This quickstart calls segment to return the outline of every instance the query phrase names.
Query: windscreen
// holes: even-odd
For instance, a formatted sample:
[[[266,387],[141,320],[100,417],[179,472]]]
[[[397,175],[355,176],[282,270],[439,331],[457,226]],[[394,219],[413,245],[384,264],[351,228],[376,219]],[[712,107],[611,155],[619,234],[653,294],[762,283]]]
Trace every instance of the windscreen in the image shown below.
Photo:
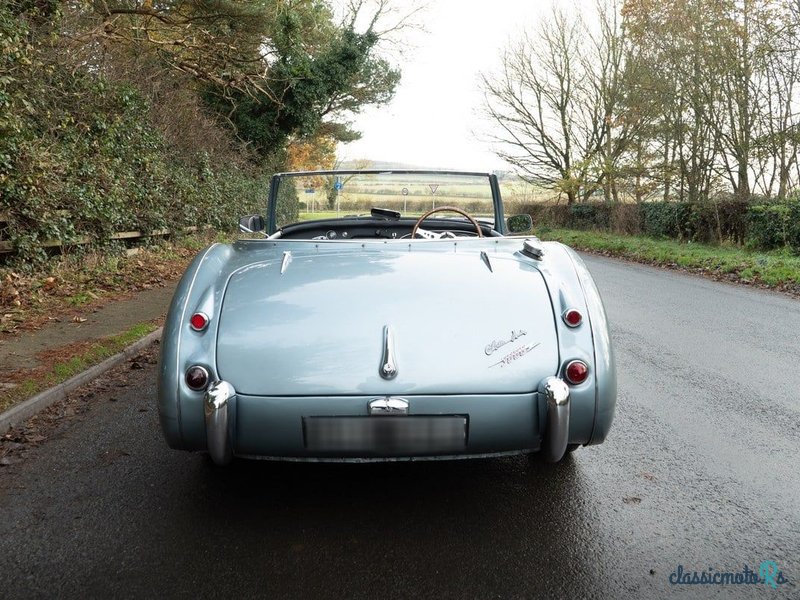
[[[397,211],[403,216],[419,216],[434,208],[448,206],[456,207],[481,220],[493,221],[495,216],[492,192],[489,176],[482,174],[365,172],[360,173],[308,174],[286,174],[279,177],[274,195],[277,228],[303,220],[369,215],[372,208],[381,208]],[[435,216],[443,218],[462,218],[454,213],[441,212]]]

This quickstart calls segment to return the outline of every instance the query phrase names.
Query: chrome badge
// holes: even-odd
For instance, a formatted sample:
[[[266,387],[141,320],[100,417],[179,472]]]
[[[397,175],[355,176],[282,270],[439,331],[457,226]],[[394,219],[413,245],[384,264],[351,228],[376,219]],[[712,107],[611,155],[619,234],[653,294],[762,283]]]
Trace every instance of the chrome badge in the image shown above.
[[[510,338],[506,339],[496,339],[485,346],[485,353],[488,357],[505,345],[512,343],[523,336],[527,335],[527,330],[512,330]]]
[[[509,365],[526,355],[530,352],[538,347],[541,343],[536,343],[534,344],[524,345],[510,352],[504,356],[497,362],[489,366],[489,368],[497,366],[501,366],[501,368]]]

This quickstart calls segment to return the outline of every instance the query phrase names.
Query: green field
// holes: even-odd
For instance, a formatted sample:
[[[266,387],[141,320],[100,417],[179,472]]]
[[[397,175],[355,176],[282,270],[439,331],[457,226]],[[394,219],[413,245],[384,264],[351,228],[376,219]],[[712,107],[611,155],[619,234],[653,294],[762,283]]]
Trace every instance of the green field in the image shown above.
[[[336,211],[329,205],[328,192],[333,181],[329,178],[321,177],[296,182],[298,195],[301,203],[301,220],[315,219],[314,214],[322,214],[327,217],[369,213],[370,208],[379,207],[400,211],[403,215],[417,216],[433,208],[445,206],[455,206],[475,216],[491,217],[493,213],[491,190],[488,178],[471,176],[405,175],[400,174],[390,176],[368,175],[342,176],[343,186],[335,201]],[[540,188],[517,179],[501,182],[501,191],[508,215],[520,212],[514,208],[522,204],[547,200],[553,198],[551,194]]]
[[[321,219],[326,219],[347,216],[344,212],[339,214],[335,211],[327,211],[305,212],[305,211],[300,213],[299,218],[300,221],[307,221]]]

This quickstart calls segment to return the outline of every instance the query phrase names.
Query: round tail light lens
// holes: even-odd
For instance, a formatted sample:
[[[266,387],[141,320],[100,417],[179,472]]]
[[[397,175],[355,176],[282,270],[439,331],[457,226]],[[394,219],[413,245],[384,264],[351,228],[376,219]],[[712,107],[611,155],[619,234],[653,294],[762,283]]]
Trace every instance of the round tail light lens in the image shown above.
[[[209,317],[205,314],[201,312],[197,312],[192,315],[190,319],[190,327],[196,331],[200,331],[204,330],[207,326],[209,322]]]
[[[204,367],[198,366],[192,366],[186,371],[185,380],[188,387],[195,391],[199,391],[205,389],[209,380],[209,373]]]
[[[569,383],[575,385],[583,383],[587,379],[589,370],[587,365],[583,361],[577,360],[573,360],[567,364],[565,371],[565,377]]]
[[[562,318],[566,325],[572,328],[578,327],[582,322],[582,314],[578,310],[574,309],[569,309],[563,313]]]

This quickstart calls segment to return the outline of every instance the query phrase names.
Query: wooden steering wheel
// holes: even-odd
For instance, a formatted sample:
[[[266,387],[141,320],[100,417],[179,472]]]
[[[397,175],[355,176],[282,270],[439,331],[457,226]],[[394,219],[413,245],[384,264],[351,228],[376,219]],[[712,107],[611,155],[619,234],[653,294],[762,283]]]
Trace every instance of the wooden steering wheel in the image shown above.
[[[460,214],[470,221],[475,227],[478,237],[483,237],[482,229],[479,224],[474,218],[464,211],[456,207],[446,206],[434,208],[422,215],[416,222],[412,229],[411,235],[411,239],[415,239],[418,231],[422,222],[431,215],[438,212],[447,211],[451,211]]]

